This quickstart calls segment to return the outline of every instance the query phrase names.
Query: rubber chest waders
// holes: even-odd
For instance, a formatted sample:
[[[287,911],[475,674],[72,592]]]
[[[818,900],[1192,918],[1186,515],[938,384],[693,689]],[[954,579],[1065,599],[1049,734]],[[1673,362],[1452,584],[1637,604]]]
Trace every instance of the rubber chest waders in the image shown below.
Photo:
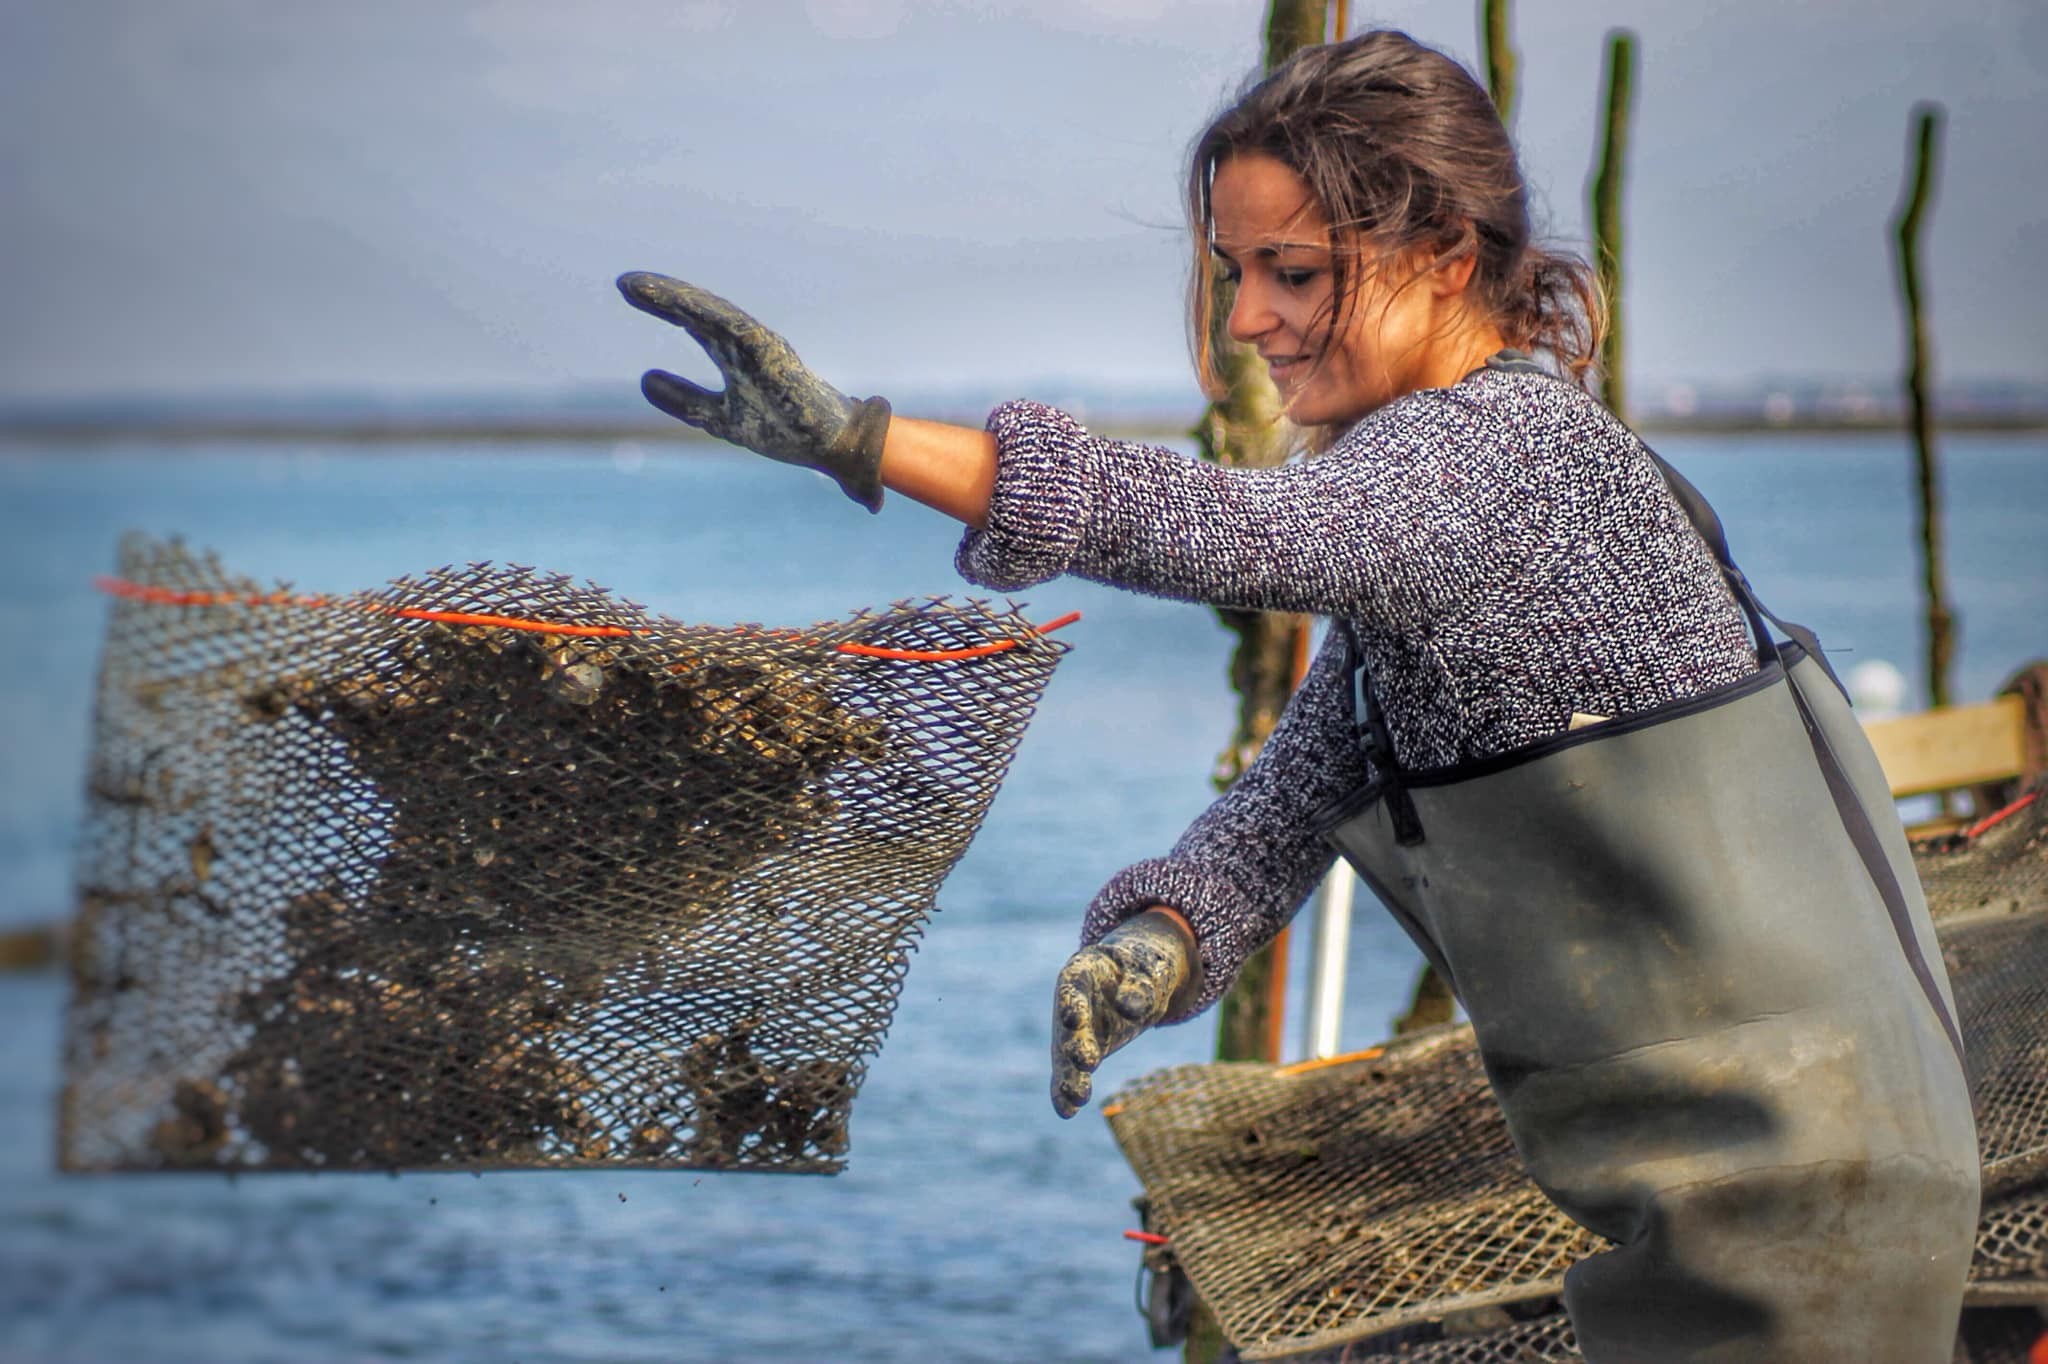
[[[1950,1359],[1978,1213],[1978,1150],[1948,981],[1884,775],[1810,633],[1777,620],[1792,640],[1775,640],[1704,499],[1659,460],[1671,487],[1715,553],[1757,636],[1761,671],[1715,692],[1449,769],[1401,772],[1352,637],[1354,693],[1373,782],[1320,813],[1319,826],[1444,974],[1466,1009],[1515,1143],[1535,1180],[1569,1216],[1618,1244],[1568,1271],[1564,1297],[1589,1364],[1933,1364]]]

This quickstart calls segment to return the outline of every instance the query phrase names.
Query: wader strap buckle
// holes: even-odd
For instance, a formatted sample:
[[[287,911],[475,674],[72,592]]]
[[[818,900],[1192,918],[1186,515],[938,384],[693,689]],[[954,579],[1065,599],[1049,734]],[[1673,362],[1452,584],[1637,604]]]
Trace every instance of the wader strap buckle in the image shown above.
[[[1381,800],[1392,824],[1397,843],[1408,847],[1424,842],[1424,833],[1412,798],[1406,789],[1384,718],[1374,700],[1366,674],[1363,650],[1351,622],[1341,619],[1337,623],[1344,633],[1348,650],[1347,665],[1351,679],[1355,739],[1373,775],[1364,792],[1368,800]]]

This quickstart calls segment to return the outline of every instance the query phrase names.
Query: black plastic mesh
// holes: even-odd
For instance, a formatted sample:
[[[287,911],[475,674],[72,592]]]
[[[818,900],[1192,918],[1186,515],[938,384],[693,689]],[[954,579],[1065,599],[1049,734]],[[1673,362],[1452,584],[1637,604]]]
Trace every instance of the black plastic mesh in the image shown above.
[[[1168,1235],[1173,1255],[1245,1358],[1274,1358],[1326,1350],[1481,1309],[1527,1303],[1558,1294],[1566,1267],[1606,1244],[1558,1212],[1524,1175],[1484,1076],[1470,1027],[1458,1025],[1423,1032],[1338,1063],[1283,1067],[1254,1063],[1191,1065],[1147,1075],[1104,1105],[1116,1138],[1145,1187],[1151,1230]],[[2048,1300],[2048,799],[2040,799],[1970,839],[1927,844],[1915,851],[1956,991],[1985,1163],[1985,1203],[1972,1279],[1972,1301]],[[1429,1358],[1511,1361],[1517,1354],[1446,1354]]]
[[[1943,954],[1957,989],[1984,1165],[1984,1207],[1972,1270],[1976,1296],[1985,1302],[2014,1297],[2048,1303],[2048,797],[2037,791],[2031,802],[1972,837],[1936,840],[1915,850],[1923,885],[1942,925]]]
[[[79,878],[58,1158],[71,1170],[639,1166],[829,1172],[843,1167],[851,1102],[885,1033],[915,941],[939,886],[976,831],[1062,649],[1010,609],[928,600],[797,631],[683,626],[565,578],[485,565],[443,570],[343,600],[289,602],[172,543],[124,542],[120,575],[158,598],[115,602],[102,665]],[[395,615],[425,610],[617,632],[610,637]],[[874,648],[953,656],[906,660],[848,651]]]

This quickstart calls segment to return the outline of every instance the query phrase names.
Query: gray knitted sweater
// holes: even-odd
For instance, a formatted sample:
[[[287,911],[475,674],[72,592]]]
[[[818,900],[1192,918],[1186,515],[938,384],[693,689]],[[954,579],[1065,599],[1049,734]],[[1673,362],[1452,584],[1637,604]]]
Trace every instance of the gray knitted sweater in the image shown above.
[[[969,581],[1008,592],[1068,573],[1140,592],[1219,605],[1312,613],[1352,621],[1400,763],[1410,770],[1439,768],[1520,748],[1566,731],[1573,712],[1623,717],[1736,680],[1757,667],[1741,614],[1715,563],[1635,436],[1591,396],[1544,374],[1481,369],[1450,388],[1417,391],[1367,416],[1322,457],[1267,470],[1231,470],[1144,445],[1094,437],[1068,415],[1032,402],[1005,403],[988,418],[1000,459],[987,527],[964,535],[956,565]],[[1333,631],[1258,758],[1165,855],[1120,871],[1092,902],[1083,925],[1084,944],[1150,904],[1168,904],[1187,916],[1198,939],[1205,989],[1189,1015],[1218,999],[1247,957],[1291,917],[1334,858],[1309,825],[1312,812],[1368,778],[1354,739],[1340,632]]]

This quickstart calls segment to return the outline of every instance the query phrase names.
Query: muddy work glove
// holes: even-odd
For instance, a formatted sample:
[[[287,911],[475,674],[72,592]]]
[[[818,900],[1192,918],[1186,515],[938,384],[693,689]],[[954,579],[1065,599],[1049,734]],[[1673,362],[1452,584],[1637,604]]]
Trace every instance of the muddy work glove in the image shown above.
[[[716,393],[664,370],[650,370],[642,378],[642,392],[655,407],[711,435],[779,461],[826,473],[852,499],[877,512],[883,501],[880,467],[883,443],[890,421],[890,406],[883,398],[850,399],[809,371],[785,340],[727,301],[686,282],[645,271],[620,276],[617,286],[630,304],[686,330],[711,356],[724,378],[724,388]]]
[[[1170,1014],[1184,1010],[1200,992],[1201,980],[1195,944],[1190,932],[1171,915],[1149,910],[1124,922],[1094,944],[1076,953],[1061,971],[1055,988],[1051,1094],[1054,1108],[1063,1117],[1072,1117],[1089,1099],[1094,1071],[1103,1059]]]

